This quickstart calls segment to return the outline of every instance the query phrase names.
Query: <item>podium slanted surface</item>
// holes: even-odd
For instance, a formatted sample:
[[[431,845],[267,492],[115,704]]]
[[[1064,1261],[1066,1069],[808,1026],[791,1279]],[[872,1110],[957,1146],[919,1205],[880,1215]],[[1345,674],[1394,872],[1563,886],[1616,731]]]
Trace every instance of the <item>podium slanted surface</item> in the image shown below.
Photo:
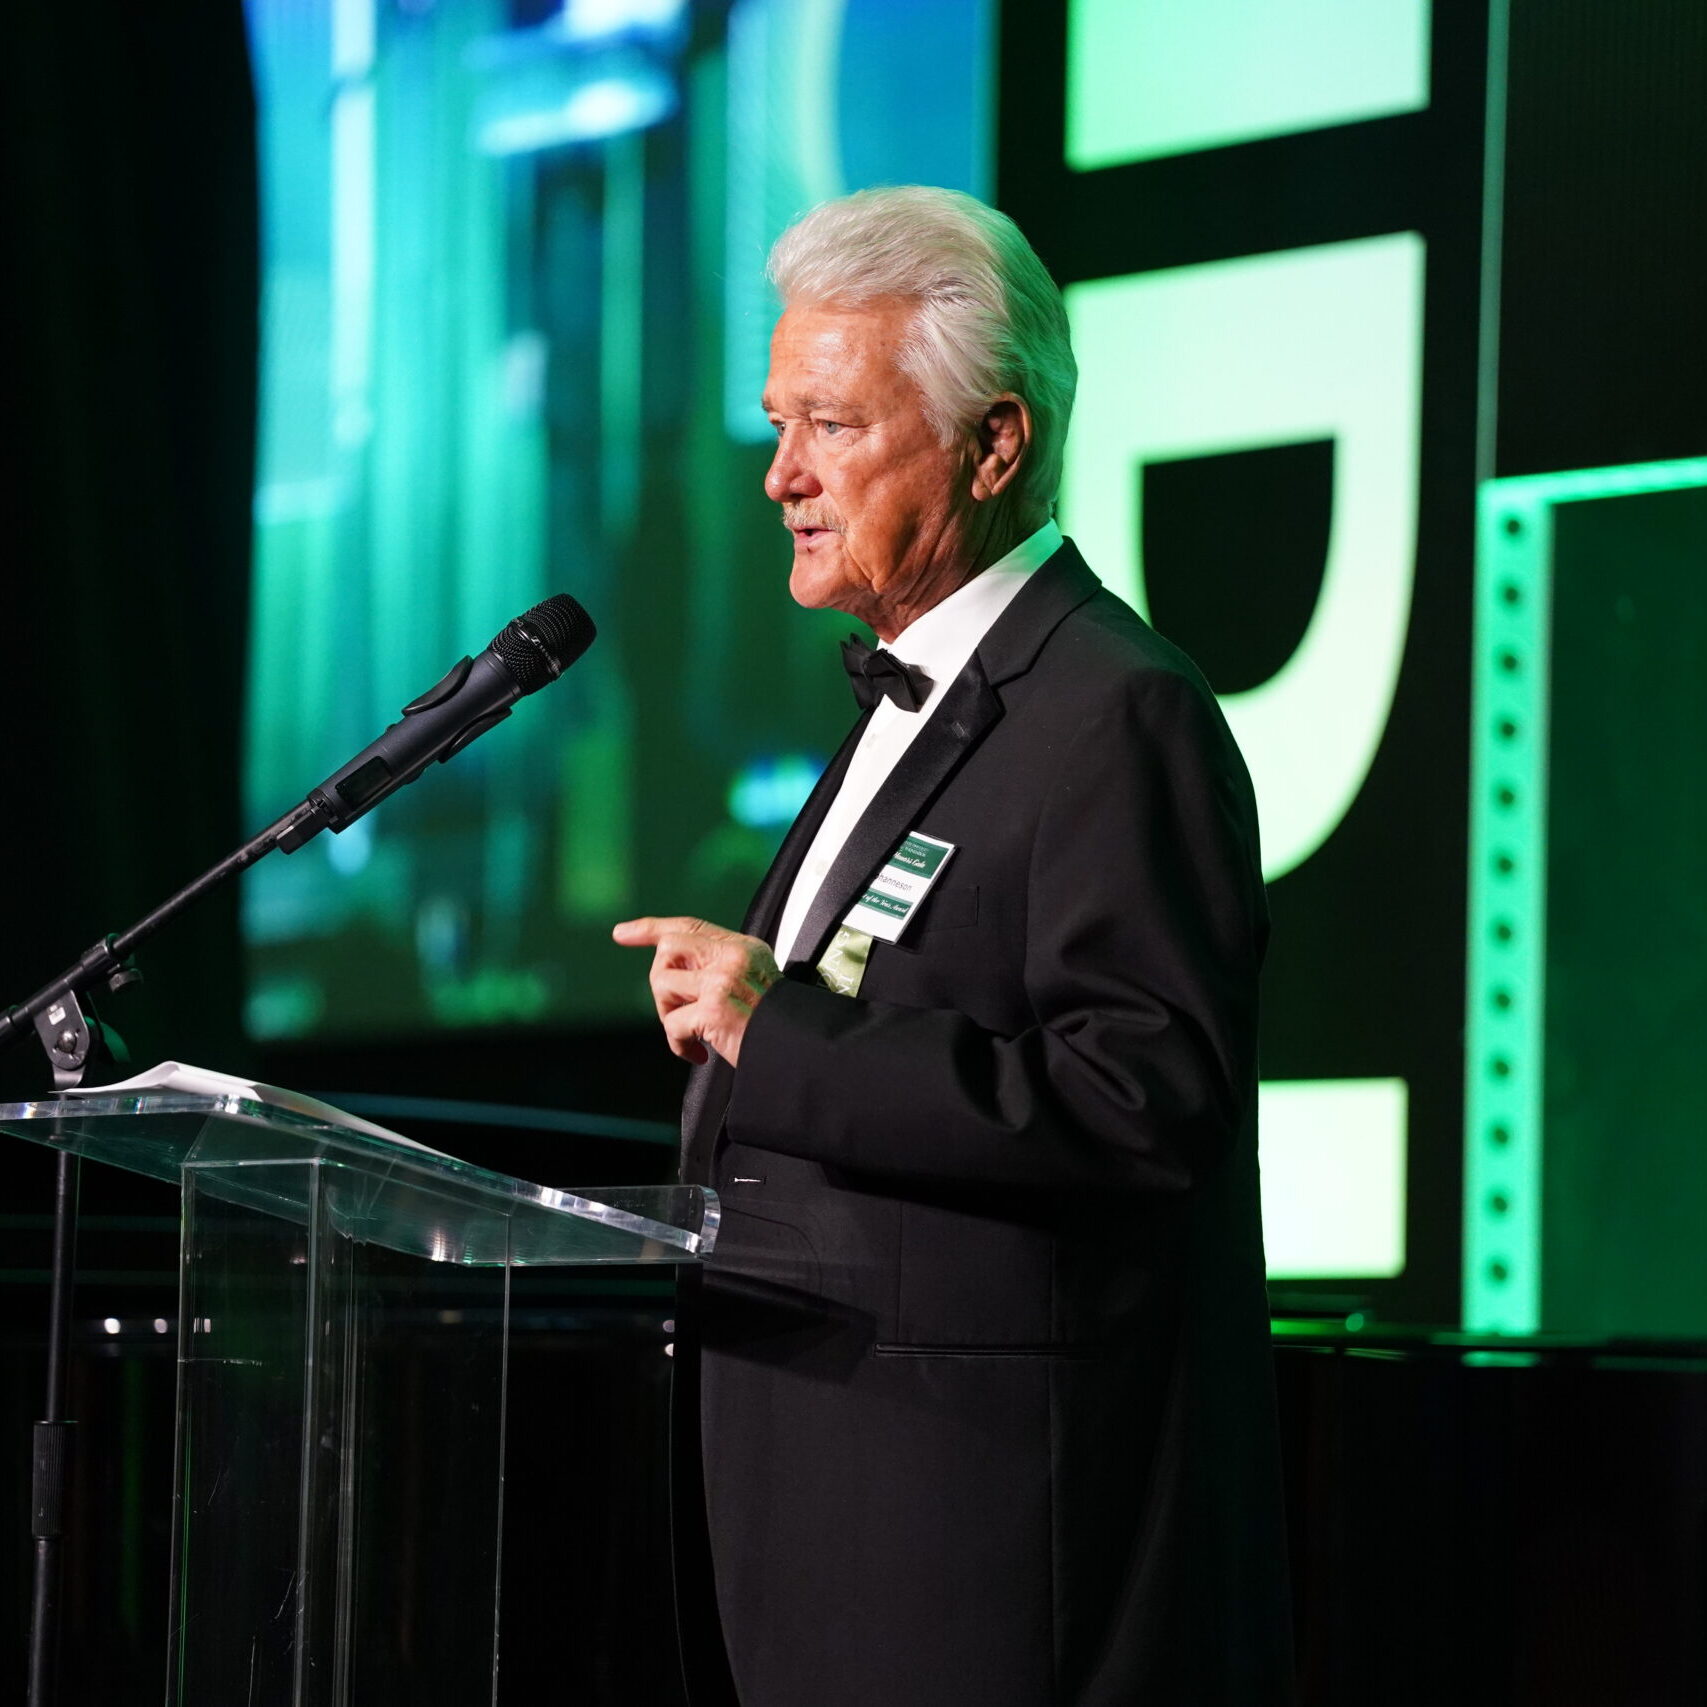
[[[699,1187],[629,1187],[570,1192],[511,1179],[412,1143],[250,1097],[143,1090],[0,1105],[0,1131],[182,1187],[170,1699],[187,1707],[245,1701],[291,1707],[380,1699],[447,1707],[493,1698],[502,1554],[510,1271],[520,1266],[693,1264],[710,1251],[718,1224],[716,1195]]]

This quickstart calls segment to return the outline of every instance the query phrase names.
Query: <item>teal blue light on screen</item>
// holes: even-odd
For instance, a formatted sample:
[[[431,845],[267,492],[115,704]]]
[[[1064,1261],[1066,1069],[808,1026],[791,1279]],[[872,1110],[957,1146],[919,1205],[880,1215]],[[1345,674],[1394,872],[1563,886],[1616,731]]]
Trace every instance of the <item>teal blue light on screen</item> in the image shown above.
[[[799,753],[757,758],[737,775],[729,790],[729,816],[738,824],[751,829],[786,829],[798,814],[824,768],[824,762]]]
[[[920,181],[989,197],[991,181],[995,0],[918,4],[905,0],[735,0],[729,19],[725,353],[727,430],[737,439],[761,444],[771,433],[759,400],[768,364],[768,340],[778,306],[762,272],[770,244],[807,207],[866,185]]]
[[[347,833],[263,864],[245,882],[252,1034],[339,1036],[524,1022],[605,1024],[644,1012],[644,980],[608,944],[610,922],[635,910],[739,911],[820,763],[795,750],[831,750],[847,705],[801,713],[786,684],[818,675],[819,626],[787,607],[785,545],[752,463],[771,307],[761,273],[768,242],[813,199],[899,178],[989,190],[995,0],[735,0],[724,37],[683,0],[572,0],[519,29],[505,0],[401,8],[373,0],[247,0],[259,103],[264,257],[261,443],[255,502],[255,586],[245,778],[247,816],[263,823],[344,762],[449,666],[542,596],[569,590],[595,615],[601,639],[567,679]],[[643,813],[664,798],[680,803],[662,824]],[[768,673],[786,685],[767,697],[751,687]]]

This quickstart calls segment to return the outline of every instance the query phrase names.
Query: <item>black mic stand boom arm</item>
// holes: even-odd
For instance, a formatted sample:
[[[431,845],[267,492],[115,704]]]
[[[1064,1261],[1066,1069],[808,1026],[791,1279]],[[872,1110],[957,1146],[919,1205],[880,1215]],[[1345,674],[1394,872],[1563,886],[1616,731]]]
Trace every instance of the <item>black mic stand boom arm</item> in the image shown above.
[[[80,1084],[101,1054],[104,1038],[88,1011],[88,999],[100,988],[115,993],[137,981],[138,975],[127,962],[136,947],[225,881],[243,871],[290,838],[296,838],[321,813],[312,799],[303,802],[188,884],[125,931],[109,935],[91,946],[76,962],[20,1004],[0,1014],[0,1052],[34,1033],[39,1036],[53,1068],[56,1088],[65,1089]]]

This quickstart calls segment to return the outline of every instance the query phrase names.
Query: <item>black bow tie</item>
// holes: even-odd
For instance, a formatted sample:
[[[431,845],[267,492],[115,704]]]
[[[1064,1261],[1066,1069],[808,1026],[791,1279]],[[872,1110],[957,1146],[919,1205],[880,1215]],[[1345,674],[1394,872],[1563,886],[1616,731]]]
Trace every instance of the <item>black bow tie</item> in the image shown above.
[[[869,647],[855,635],[842,644],[843,661],[857,701],[862,709],[872,709],[880,697],[887,697],[902,710],[917,712],[933,686],[930,678],[919,666],[909,665],[886,650]]]

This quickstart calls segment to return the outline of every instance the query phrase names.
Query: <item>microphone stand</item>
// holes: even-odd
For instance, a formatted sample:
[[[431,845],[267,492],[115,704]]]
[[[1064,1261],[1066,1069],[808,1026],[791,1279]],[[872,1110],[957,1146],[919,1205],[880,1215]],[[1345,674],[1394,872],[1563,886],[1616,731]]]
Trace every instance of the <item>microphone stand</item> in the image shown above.
[[[566,594],[548,598],[508,624],[477,658],[463,658],[438,684],[404,708],[401,719],[294,808],[124,932],[100,940],[55,979],[19,1005],[0,1014],[0,1052],[34,1031],[47,1054],[59,1092],[103,1081],[123,1047],[93,1012],[95,989],[116,993],[140,980],[130,958],[137,946],[210,891],[278,847],[290,854],[325,828],[341,829],[419,775],[436,759],[443,762],[510,713],[510,704],[560,676],[592,644],[596,629],[585,611]],[[57,1691],[60,1555],[74,1424],[65,1416],[78,1178],[76,1158],[59,1151],[49,1329],[46,1417],[36,1426],[32,1498],[36,1569],[31,1618],[28,1707],[52,1707]]]
[[[0,1052],[24,1038],[32,1025],[52,1064],[57,1090],[80,1085],[91,1066],[90,1051],[99,1049],[99,1029],[89,1023],[84,1003],[98,985],[115,994],[140,979],[127,962],[137,946],[226,880],[245,870],[281,844],[293,851],[325,824],[324,809],[312,799],[306,800],[184,887],[124,932],[105,937],[88,949],[73,965],[21,1003],[0,1015]]]
[[[0,1014],[0,1051],[34,1034],[47,1054],[57,1092],[113,1079],[115,1067],[126,1058],[121,1040],[95,1013],[95,989],[116,994],[141,982],[130,957],[137,946],[212,890],[282,844],[290,852],[324,825],[323,809],[310,798],[165,901],[128,930],[98,941],[64,972],[19,1005]],[[44,1416],[34,1427],[31,1502],[34,1569],[28,1646],[27,1707],[53,1707],[58,1697],[65,1519],[73,1466],[76,1423],[67,1416],[71,1322],[80,1159],[63,1149],[57,1154]]]

